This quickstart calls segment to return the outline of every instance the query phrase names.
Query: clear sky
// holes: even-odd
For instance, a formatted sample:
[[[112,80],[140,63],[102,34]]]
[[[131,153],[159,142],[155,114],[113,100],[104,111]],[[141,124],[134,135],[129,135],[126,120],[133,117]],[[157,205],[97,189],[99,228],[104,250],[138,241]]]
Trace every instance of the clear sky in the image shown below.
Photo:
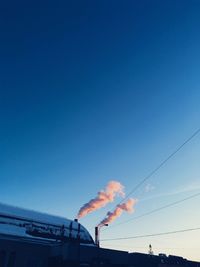
[[[200,125],[200,0],[136,1],[78,1],[2,1],[0,9],[0,172],[0,201],[4,203],[64,216],[74,218],[82,205],[96,195],[97,191],[104,188],[107,182],[113,179],[122,182],[127,193],[135,186],[152,170],[191,135]],[[132,196],[139,199],[134,215],[124,214],[101,234],[102,239],[179,230],[200,226],[199,197],[187,201],[178,205],[123,225],[114,227],[118,223],[172,202],[186,197],[200,191],[200,137],[199,134]],[[147,252],[150,242],[155,253],[175,254],[199,261],[200,231],[172,235],[103,243],[102,245],[126,250]],[[82,219],[81,223],[93,232],[93,228],[105,215],[107,211],[114,208],[114,203]],[[145,192],[147,184],[151,191]]]

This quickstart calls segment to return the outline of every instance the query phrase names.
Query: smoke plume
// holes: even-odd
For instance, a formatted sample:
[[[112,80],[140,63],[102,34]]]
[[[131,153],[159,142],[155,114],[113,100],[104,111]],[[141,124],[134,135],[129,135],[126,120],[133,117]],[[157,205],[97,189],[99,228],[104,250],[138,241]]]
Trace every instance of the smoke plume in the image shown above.
[[[124,197],[124,194],[123,189],[124,191],[124,186],[120,183],[116,181],[110,181],[107,185],[105,189],[105,190],[100,191],[94,199],[92,199],[87,203],[83,205],[80,209],[78,213],[77,218],[80,218],[86,216],[87,214],[92,212],[103,207],[110,202],[112,202],[116,196],[118,194]]]
[[[134,207],[137,202],[137,200],[135,199],[129,198],[131,199],[129,199],[124,203],[117,205],[114,211],[112,212],[108,212],[105,219],[104,219],[100,222],[98,226],[99,226],[111,223],[112,222],[121,215],[123,211],[126,211],[130,213],[134,211]]]

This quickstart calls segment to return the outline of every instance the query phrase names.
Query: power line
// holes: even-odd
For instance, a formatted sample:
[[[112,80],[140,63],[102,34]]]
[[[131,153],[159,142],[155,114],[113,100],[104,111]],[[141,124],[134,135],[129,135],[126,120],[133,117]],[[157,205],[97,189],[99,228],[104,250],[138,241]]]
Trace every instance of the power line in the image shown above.
[[[140,235],[128,237],[120,237],[116,238],[104,239],[100,240],[105,242],[107,241],[111,241],[124,240],[133,239],[140,238],[151,237],[165,235],[175,234],[180,233],[193,231],[200,230],[200,227],[196,227],[198,228],[192,228],[179,230],[166,232],[156,233],[152,234]]]
[[[123,200],[118,203],[120,204],[131,195],[143,184],[149,179],[164,165],[176,154],[188,143],[200,132],[200,128],[197,130],[187,139],[174,151],[164,160],[152,171],[140,182],[133,188]]]
[[[176,154],[188,143],[197,135],[199,134],[200,130],[200,128],[199,128],[187,139],[176,149],[164,160],[152,171],[140,182],[127,194],[125,198],[118,203],[118,205],[122,203],[125,200],[132,194],[143,184],[149,179],[163,166]]]
[[[155,209],[153,210],[140,215],[132,218],[123,222],[119,223],[115,225],[110,226],[110,227],[114,227],[119,226],[123,224],[125,224],[129,222],[146,216],[150,215],[154,213],[162,210],[176,205],[185,201],[189,200],[198,196],[200,196],[200,192],[198,193],[197,193],[185,198],[171,203]],[[103,230],[101,231],[105,231],[109,229],[107,228]]]

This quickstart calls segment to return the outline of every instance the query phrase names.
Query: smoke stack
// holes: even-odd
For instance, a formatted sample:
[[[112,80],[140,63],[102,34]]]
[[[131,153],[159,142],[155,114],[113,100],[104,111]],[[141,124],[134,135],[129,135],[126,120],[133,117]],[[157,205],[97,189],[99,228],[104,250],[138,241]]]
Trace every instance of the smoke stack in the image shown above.
[[[78,219],[76,218],[75,217],[74,222],[78,222]]]
[[[95,228],[95,243],[97,246],[98,248],[99,246],[99,228],[97,225]]]

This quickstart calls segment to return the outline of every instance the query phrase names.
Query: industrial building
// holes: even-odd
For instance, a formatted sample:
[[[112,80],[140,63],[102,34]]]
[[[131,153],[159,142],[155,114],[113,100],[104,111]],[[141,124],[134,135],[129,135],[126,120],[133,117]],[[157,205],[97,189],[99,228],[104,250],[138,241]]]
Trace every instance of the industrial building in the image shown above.
[[[88,231],[77,221],[70,220],[60,217],[22,209],[2,204],[0,204],[0,267],[71,267],[75,266],[102,267],[147,267],[173,267],[177,266],[182,267],[200,267],[200,263],[187,260],[181,257],[173,256],[168,256],[161,254],[158,256],[148,254],[136,253],[132,253],[116,250],[100,248],[93,240]]]

